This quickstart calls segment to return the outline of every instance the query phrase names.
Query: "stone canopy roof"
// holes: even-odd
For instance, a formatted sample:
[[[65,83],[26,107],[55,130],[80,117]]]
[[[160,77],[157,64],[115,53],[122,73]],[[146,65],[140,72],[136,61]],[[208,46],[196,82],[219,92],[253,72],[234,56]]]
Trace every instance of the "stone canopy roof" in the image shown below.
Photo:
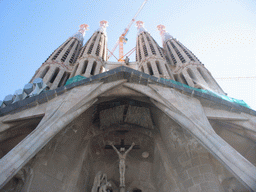
[[[224,108],[229,111],[244,112],[252,115],[256,115],[256,111],[253,110],[235,103],[230,102],[217,97],[212,96],[212,95],[195,90],[179,85],[173,83],[144,73],[130,68],[125,66],[121,66],[106,72],[95,75],[83,80],[64,86],[58,88],[54,90],[50,90],[43,92],[39,95],[28,98],[17,102],[0,109],[0,116],[3,116],[9,113],[15,113],[32,107],[46,102],[66,92],[75,87],[89,84],[97,82],[102,82],[106,83],[115,81],[125,79],[130,83],[145,85],[152,84],[159,84],[166,87],[173,88],[187,95],[198,98],[202,102],[210,107],[219,108],[217,107]]]

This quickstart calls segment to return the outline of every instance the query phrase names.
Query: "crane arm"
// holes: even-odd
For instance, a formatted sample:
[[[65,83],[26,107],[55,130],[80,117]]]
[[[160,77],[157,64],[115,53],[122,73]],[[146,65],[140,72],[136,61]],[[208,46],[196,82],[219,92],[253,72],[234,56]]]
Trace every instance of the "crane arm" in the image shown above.
[[[123,51],[122,44],[123,46],[123,40],[126,35],[128,32],[131,26],[134,22],[136,18],[141,11],[148,0],[144,0],[143,4],[141,6],[135,15],[132,19],[130,23],[128,24],[127,28],[125,28],[124,32],[123,32],[117,41],[114,47],[110,53],[109,52],[108,59],[112,56],[118,45],[120,46],[121,44],[121,50],[118,52],[122,51],[121,52]],[[124,53],[119,53],[119,55],[121,55]],[[122,59],[122,55],[119,59]]]
[[[132,19],[130,23],[128,24],[127,29],[126,27],[123,33],[122,36],[125,36],[129,30],[131,26],[134,22],[136,18],[143,8],[148,0],[145,0],[135,15]]]

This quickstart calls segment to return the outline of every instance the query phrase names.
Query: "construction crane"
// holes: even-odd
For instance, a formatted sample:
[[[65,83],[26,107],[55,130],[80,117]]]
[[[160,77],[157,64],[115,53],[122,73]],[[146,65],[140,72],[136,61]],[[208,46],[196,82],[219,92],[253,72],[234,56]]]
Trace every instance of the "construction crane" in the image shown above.
[[[145,0],[135,15],[132,19],[128,26],[127,27],[121,35],[117,41],[113,49],[111,49],[113,50],[108,52],[110,52],[108,56],[108,59],[113,55],[115,50],[116,50],[116,49],[119,44],[119,57],[118,61],[120,62],[124,62],[123,48],[123,44],[127,42],[126,34],[127,34],[131,26],[134,22],[136,18],[141,11],[148,0]],[[135,50],[135,48],[133,48],[130,52]]]

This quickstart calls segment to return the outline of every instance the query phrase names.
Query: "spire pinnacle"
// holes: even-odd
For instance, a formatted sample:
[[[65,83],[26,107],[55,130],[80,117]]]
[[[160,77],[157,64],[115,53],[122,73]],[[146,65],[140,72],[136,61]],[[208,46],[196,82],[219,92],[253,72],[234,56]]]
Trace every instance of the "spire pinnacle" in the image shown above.
[[[88,29],[89,25],[87,24],[82,24],[79,26],[80,28],[78,31],[84,36],[86,31],[90,30]]]
[[[170,39],[174,38],[165,30],[165,26],[160,24],[160,25],[157,26],[157,28],[160,32],[160,34],[162,38],[163,43],[169,39]]]
[[[104,20],[103,20],[101,21],[100,22],[100,27],[98,31],[99,31],[105,34],[106,36],[106,27],[108,27],[108,21]]]
[[[89,30],[88,27],[90,26],[86,24],[82,24],[81,26],[80,24],[80,28],[77,33],[76,33],[71,37],[74,37],[81,41],[82,42],[83,42],[83,38],[85,34],[85,32]]]
[[[138,30],[138,34],[140,34],[142,32],[146,32],[146,29],[144,27],[144,22],[142,21],[137,21],[136,24]]]

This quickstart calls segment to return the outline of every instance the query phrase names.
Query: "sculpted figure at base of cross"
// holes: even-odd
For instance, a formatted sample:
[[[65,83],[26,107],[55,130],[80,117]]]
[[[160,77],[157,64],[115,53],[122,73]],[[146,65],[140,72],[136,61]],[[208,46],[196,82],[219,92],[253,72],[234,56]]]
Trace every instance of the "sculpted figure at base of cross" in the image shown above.
[[[107,180],[107,176],[106,174],[101,172],[100,170],[96,175],[94,181],[93,187],[91,191],[92,192],[110,192],[111,190],[111,185]]]

